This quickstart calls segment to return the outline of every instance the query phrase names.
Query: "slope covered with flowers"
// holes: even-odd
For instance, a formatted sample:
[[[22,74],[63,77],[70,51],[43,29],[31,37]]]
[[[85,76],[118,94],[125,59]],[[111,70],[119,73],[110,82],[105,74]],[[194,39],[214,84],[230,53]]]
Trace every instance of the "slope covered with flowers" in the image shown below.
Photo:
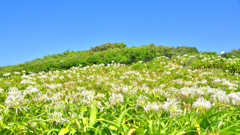
[[[72,68],[68,70],[33,73],[26,75],[24,71],[4,74],[4,77],[0,79],[0,133],[10,134],[14,134],[18,133],[23,134],[153,134],[157,133],[168,134],[239,134],[240,119],[239,114],[240,108],[239,75],[226,72],[216,72],[210,69],[203,69],[191,66],[185,67],[186,63],[196,56],[181,56],[171,60],[166,57],[159,57],[147,63],[139,62],[129,66],[123,64],[115,63],[105,65],[103,64],[84,67],[80,66]],[[221,58],[217,58],[211,57],[212,61],[205,56],[200,56],[198,65],[206,63],[213,66],[215,62],[222,62]],[[233,59],[223,59],[227,62],[232,63]]]

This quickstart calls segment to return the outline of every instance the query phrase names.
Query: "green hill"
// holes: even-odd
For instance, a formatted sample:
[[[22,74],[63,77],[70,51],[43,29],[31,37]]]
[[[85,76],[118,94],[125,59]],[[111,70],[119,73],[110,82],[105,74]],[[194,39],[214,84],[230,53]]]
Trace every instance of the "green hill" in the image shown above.
[[[159,56],[174,57],[178,55],[191,54],[199,53],[196,47],[185,47],[187,46],[179,47],[175,47],[177,48],[166,46],[156,46],[155,44],[143,45],[139,47],[135,47],[135,46],[128,48],[125,43],[121,42],[122,43],[107,43],[99,46],[93,47],[91,49],[84,51],[70,51],[68,50],[62,53],[45,56],[42,58],[37,58],[31,61],[20,64],[0,67],[0,76],[6,73],[19,72],[25,70],[27,73],[32,72],[36,72],[47,71],[45,72],[56,70],[65,70],[71,68],[71,67],[80,65],[85,66],[96,64],[108,64],[112,62],[119,62],[125,64],[131,64],[140,61],[148,61]]]

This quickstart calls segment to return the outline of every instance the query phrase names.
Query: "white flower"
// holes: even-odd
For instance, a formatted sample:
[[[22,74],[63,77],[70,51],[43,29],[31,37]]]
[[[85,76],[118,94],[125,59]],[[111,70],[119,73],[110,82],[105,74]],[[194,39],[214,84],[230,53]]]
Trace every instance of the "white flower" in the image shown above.
[[[30,92],[31,93],[36,93],[40,90],[36,88],[31,86],[32,85],[28,86],[26,90]]]
[[[163,108],[165,112],[169,112],[171,117],[174,117],[178,115],[182,114],[182,110],[180,109],[180,105],[179,107],[177,100],[176,102],[176,99],[172,99],[168,98],[167,99],[166,103],[165,101],[162,107]]]
[[[123,95],[121,94],[112,93],[110,97],[109,96],[109,101],[111,105],[116,105],[121,102],[123,102]]]
[[[59,78],[60,80],[64,79],[64,76],[60,76]]]
[[[160,106],[156,103],[158,102],[154,102],[152,103],[148,102],[148,104],[147,105],[143,107],[146,112],[150,111],[148,110],[155,111],[159,111],[160,110]]]
[[[7,105],[7,108],[11,108],[12,107],[16,109],[16,114],[18,110],[18,108],[21,112],[23,107],[24,111],[25,110],[28,108],[23,106],[23,105],[29,102],[26,100],[24,100],[24,96],[22,92],[23,91],[17,91],[19,90],[15,87],[10,87],[8,94],[8,96],[5,100],[5,104]]]
[[[202,97],[198,98],[196,102],[193,103],[192,107],[194,108],[203,109],[207,109],[207,111],[210,107],[211,109],[211,105],[212,106],[210,102],[206,100]]]
[[[7,73],[2,75],[6,77],[11,75],[11,73]]]
[[[231,101],[234,105],[239,105],[240,103],[240,97],[235,93],[231,93],[227,95]]]
[[[51,100],[57,102],[55,101],[60,101],[62,98],[63,94],[59,92],[56,92],[51,98]]]
[[[148,102],[148,97],[147,97],[143,95],[142,95],[138,97],[136,106],[145,106]]]
[[[105,97],[105,94],[100,93],[95,96],[101,98]]]
[[[17,74],[20,74],[20,72],[12,72],[16,75]]]
[[[226,92],[221,90],[218,90],[214,92],[213,93],[212,97],[213,101],[217,101],[218,100],[224,103],[229,103],[229,98],[227,97]]]
[[[4,89],[0,88],[0,93],[4,92]]]
[[[70,122],[67,118],[63,118],[64,115],[60,112],[55,112],[53,113],[48,115],[49,119],[55,122],[56,122],[56,126],[58,124],[62,125],[62,124]]]
[[[82,103],[90,105],[93,101],[94,97],[94,91],[91,91],[86,90],[82,91],[80,95],[82,96],[82,100],[81,101]]]
[[[53,90],[54,89],[58,89],[62,87],[62,84],[54,84],[48,85],[50,84],[45,84],[45,86],[46,86]]]

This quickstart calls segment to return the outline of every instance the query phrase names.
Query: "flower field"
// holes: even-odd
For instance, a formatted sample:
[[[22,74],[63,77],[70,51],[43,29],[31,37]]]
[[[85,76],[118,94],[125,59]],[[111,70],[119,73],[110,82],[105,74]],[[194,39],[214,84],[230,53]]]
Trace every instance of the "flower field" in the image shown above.
[[[240,108],[239,67],[240,60],[236,58],[225,59],[220,56],[211,56],[207,55],[189,56],[186,55],[172,59],[165,57],[159,57],[147,63],[141,61],[130,66],[113,62],[106,65],[103,64],[83,67],[81,65],[67,70],[32,73],[27,74],[23,71],[4,74],[0,81],[0,134],[12,134],[41,135],[58,134],[62,135],[66,134],[101,135],[109,134],[136,135],[163,135],[167,134],[178,135],[184,134],[195,135],[211,135],[240,134]]]

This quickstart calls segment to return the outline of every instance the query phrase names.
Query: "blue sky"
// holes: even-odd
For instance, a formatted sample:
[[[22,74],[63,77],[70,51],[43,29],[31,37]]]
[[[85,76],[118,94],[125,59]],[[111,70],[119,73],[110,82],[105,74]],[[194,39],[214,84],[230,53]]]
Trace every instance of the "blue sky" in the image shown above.
[[[0,0],[0,66],[4,66],[17,64],[32,60],[36,58],[42,58],[44,55],[61,53],[69,49],[70,51],[87,50],[95,46],[110,42],[125,42],[127,47],[144,45],[152,43],[159,45],[175,47],[182,46],[196,47],[200,51],[213,51],[219,53],[223,50],[227,52],[240,47],[240,0],[97,0],[11,0]]]

